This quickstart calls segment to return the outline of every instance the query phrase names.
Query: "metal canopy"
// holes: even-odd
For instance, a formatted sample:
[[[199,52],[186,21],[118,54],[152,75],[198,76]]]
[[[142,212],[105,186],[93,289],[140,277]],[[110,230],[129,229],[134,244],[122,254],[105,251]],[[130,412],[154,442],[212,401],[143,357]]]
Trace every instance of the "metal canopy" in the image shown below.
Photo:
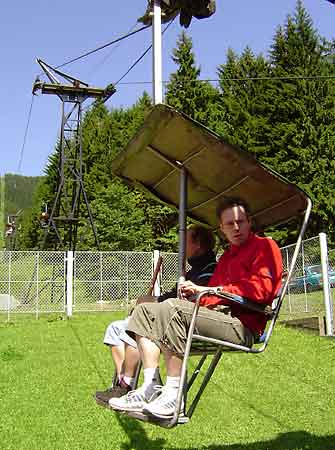
[[[168,205],[178,208],[180,189],[179,180],[182,167],[187,171],[187,215],[195,220],[214,228],[217,228],[216,207],[221,198],[229,196],[240,197],[247,201],[250,206],[252,217],[259,228],[281,223],[301,214],[306,210],[309,200],[305,193],[282,177],[256,160],[252,155],[228,143],[208,129],[185,115],[165,105],[160,104],[155,106],[147,117],[143,125],[127,146],[112,163],[112,172],[131,185],[143,188]]]

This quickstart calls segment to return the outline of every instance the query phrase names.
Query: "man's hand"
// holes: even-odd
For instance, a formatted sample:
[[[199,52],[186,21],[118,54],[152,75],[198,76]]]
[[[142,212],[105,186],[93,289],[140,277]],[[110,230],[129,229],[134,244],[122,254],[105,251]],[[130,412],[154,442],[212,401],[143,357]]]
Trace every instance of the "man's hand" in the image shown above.
[[[208,289],[209,288],[205,286],[201,286],[197,285],[191,281],[187,280],[187,281],[182,282],[179,284],[179,288],[181,292],[182,295],[187,298],[193,295],[195,295],[203,291]]]

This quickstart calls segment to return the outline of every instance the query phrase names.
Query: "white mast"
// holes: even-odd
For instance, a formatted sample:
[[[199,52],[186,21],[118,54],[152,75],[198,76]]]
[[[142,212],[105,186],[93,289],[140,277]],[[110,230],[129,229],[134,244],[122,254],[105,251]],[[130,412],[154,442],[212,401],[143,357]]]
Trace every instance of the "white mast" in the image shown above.
[[[155,105],[158,104],[163,103],[162,72],[162,47],[161,24],[161,0],[154,0],[153,5],[152,35],[153,49],[153,101]]]

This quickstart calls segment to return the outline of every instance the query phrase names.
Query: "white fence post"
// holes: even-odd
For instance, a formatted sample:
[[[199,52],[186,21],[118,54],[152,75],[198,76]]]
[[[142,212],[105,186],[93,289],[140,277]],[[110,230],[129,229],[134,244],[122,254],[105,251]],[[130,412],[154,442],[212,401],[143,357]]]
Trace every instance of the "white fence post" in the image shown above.
[[[129,252],[127,252],[126,255],[126,299],[125,310],[128,311],[130,310],[131,306],[130,302],[129,287]]]
[[[154,285],[153,294],[155,296],[160,296],[161,292],[160,281],[160,272],[157,277]],[[153,260],[154,266],[152,267],[156,268],[160,255],[160,251],[158,250],[154,250],[153,255]]]
[[[73,312],[73,274],[74,258],[73,251],[67,251],[66,262],[67,260],[66,269],[66,307],[67,317],[71,317]]]
[[[103,256],[101,251],[99,252],[100,256],[100,289],[100,302],[102,305],[103,299],[103,258],[102,260]]]
[[[8,277],[8,290],[7,309],[7,320],[9,323],[10,319],[10,310],[11,292],[11,260],[12,252],[9,252],[9,258]]]
[[[36,257],[36,319],[38,319],[39,315],[39,263],[40,259],[39,258],[40,252],[37,252]]]
[[[325,306],[326,320],[326,335],[333,336],[334,332],[333,324],[333,320],[332,301],[330,293],[330,287],[328,273],[328,258],[327,241],[327,237],[325,233],[319,233],[320,246],[321,254],[321,260],[323,283],[323,289]]]

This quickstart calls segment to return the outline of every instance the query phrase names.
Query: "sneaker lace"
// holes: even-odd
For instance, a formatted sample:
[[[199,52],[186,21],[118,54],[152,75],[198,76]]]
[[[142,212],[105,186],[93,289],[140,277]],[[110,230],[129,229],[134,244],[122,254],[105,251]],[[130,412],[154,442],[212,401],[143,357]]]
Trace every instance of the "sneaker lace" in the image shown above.
[[[164,386],[160,385],[154,385],[153,388],[153,392],[149,398],[148,401],[149,403],[155,399],[162,394]]]
[[[177,401],[177,397],[171,393],[171,389],[166,386],[160,386],[155,390],[158,395],[152,402],[150,400],[147,407],[144,407],[144,413],[148,412],[153,415],[159,417],[169,417],[174,414],[175,409]],[[183,417],[185,413],[184,408],[184,400],[183,398],[178,412],[178,416]],[[163,416],[160,415],[163,414]]]
[[[134,390],[129,391],[126,395],[127,399],[128,400],[137,400],[141,398],[141,396],[144,396],[144,393],[138,389]]]

